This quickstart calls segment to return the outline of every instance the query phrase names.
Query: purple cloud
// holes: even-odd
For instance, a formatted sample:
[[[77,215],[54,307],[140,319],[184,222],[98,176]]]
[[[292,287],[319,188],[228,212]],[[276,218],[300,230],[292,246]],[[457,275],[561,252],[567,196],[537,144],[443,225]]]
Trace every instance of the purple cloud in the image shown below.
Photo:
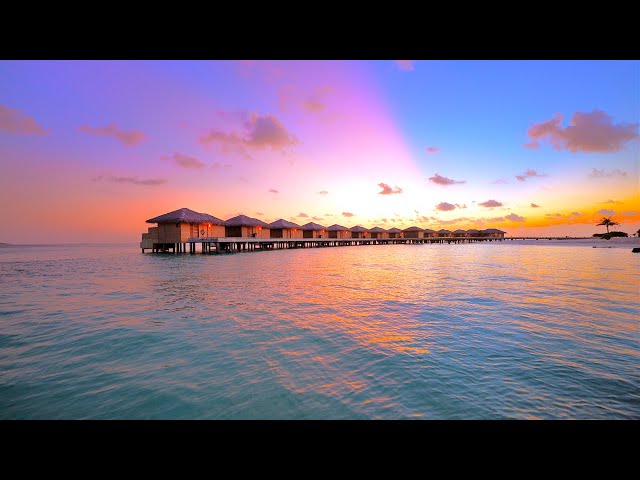
[[[526,220],[525,217],[520,216],[516,214],[513,213],[505,216],[505,219],[515,222],[523,222]]]
[[[517,175],[515,178],[519,181],[524,181],[528,178],[537,177],[545,177],[549,175],[545,174],[541,174],[536,171],[536,170],[532,169],[528,169],[521,175]]]
[[[540,206],[534,203],[531,203],[530,206],[532,208],[541,208]]]
[[[612,216],[616,214],[616,212],[612,210],[608,209],[602,209],[598,211],[597,212],[597,213],[605,216]]]
[[[200,138],[200,143],[205,144],[218,142],[224,145],[234,145],[257,149],[263,149],[268,148],[281,151],[299,143],[297,138],[288,131],[284,125],[278,118],[271,114],[263,115],[252,113],[248,121],[244,123],[244,132],[239,133],[237,132],[226,133],[218,130],[213,130]]]
[[[429,181],[439,185],[448,186],[448,185],[461,184],[466,183],[466,181],[458,181],[444,177],[436,173],[433,177],[429,177]]]
[[[627,177],[627,172],[619,169],[615,169],[608,171],[603,170],[605,169],[600,169],[593,168],[591,174],[590,172],[589,177],[594,178],[609,178],[618,176],[623,177]]]
[[[397,186],[394,188],[392,188],[388,185],[384,183],[379,183],[378,186],[383,190],[377,193],[382,195],[401,194],[403,190]]]
[[[127,146],[135,146],[141,143],[146,138],[143,132],[134,130],[130,131],[121,130],[114,122],[104,127],[98,127],[96,128],[85,125],[80,126],[79,130],[85,133],[96,135],[110,136]]]
[[[414,70],[413,60],[394,60],[395,63],[398,68],[405,71],[410,71]]]
[[[304,218],[308,218],[308,215],[306,213],[300,212],[297,216],[297,217]]]
[[[329,192],[325,190],[317,192],[319,195],[323,195],[324,196],[328,194]]]
[[[354,215],[353,213],[349,212],[342,212],[342,215],[345,217],[353,217]]]
[[[179,166],[184,168],[199,169],[203,169],[206,165],[205,163],[194,157],[191,157],[177,152],[170,156],[166,156],[160,157],[164,160],[171,160],[175,162]]]
[[[425,148],[425,151],[430,154],[435,154],[441,151],[439,147],[431,146]]]
[[[271,188],[267,191],[270,193],[278,194],[280,192],[276,189]]]
[[[436,210],[443,211],[451,211],[455,209],[456,207],[456,205],[445,202],[442,202],[435,206]]]
[[[563,118],[562,114],[556,114],[553,119],[535,124],[526,131],[532,143],[524,145],[528,148],[538,148],[541,140],[547,139],[556,150],[568,150],[573,153],[580,152],[613,152],[621,150],[626,142],[639,138],[638,123],[625,123],[613,124],[611,116],[602,111],[594,109],[591,113],[576,112],[571,120],[571,124],[564,129],[561,125]]]
[[[11,133],[20,134],[40,135],[41,136],[46,135],[48,132],[31,117],[18,110],[0,104],[0,130],[5,130]]]
[[[489,208],[498,207],[504,206],[503,205],[503,203],[491,199],[484,202],[478,203],[478,205]]]
[[[103,177],[105,176],[92,177],[92,181],[98,182],[102,181],[106,181],[116,183],[127,183],[136,185],[149,186],[156,186],[166,184],[169,180],[160,178],[156,179],[140,179],[137,177],[113,176]]]

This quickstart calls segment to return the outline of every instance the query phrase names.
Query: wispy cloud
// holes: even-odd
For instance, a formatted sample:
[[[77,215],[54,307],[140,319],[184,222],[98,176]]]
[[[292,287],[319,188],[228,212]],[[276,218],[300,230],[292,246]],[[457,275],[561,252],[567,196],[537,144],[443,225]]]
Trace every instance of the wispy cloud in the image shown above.
[[[500,207],[504,205],[501,202],[491,199],[484,202],[478,203],[478,205],[488,208]]]
[[[342,212],[342,215],[345,217],[353,217],[354,215],[353,213],[349,212]]]
[[[505,219],[515,222],[523,222],[527,219],[514,213],[511,214],[507,215],[506,214]]]
[[[262,216],[265,214],[262,212],[255,212],[255,215]]]
[[[271,188],[267,191],[270,193],[278,194],[280,192],[277,189]]]
[[[109,136],[114,138],[126,146],[135,146],[144,141],[146,137],[144,133],[140,131],[134,130],[129,131],[121,130],[114,122],[104,127],[93,127],[86,125],[79,126],[79,130],[85,133],[94,135]]]
[[[509,182],[504,178],[500,178],[496,180],[492,182],[490,183],[492,184],[508,184]]]
[[[305,212],[300,212],[297,216],[297,217],[304,218],[308,218],[308,214],[304,213]]]
[[[538,173],[536,170],[532,169],[528,169],[521,175],[515,175],[517,176],[515,178],[519,181],[524,181],[528,178],[539,177],[546,177],[549,175]]]
[[[467,183],[465,182],[467,181],[458,181],[442,176],[437,173],[433,176],[429,177],[429,181],[434,183],[438,185],[446,186],[450,185]]]
[[[455,209],[456,209],[456,205],[448,203],[449,202],[442,202],[435,206],[436,210],[443,211],[451,211]]]
[[[400,187],[396,186],[397,187],[393,188],[388,185],[384,183],[379,183],[378,186],[383,190],[377,193],[381,195],[386,195],[399,194],[403,191]]]
[[[531,203],[530,206],[532,208],[541,208],[540,205],[534,204],[536,203]]]
[[[567,150],[574,153],[579,152],[613,152],[621,150],[626,142],[639,138],[638,123],[624,123],[614,124],[611,117],[603,111],[595,110],[589,113],[576,112],[572,118],[570,125],[565,128],[561,126],[563,118],[562,114],[556,114],[553,119],[535,124],[526,131],[532,143],[524,145],[528,148],[538,148],[541,140],[547,139],[556,150]]]
[[[320,195],[324,195],[323,196],[328,194],[329,192],[325,190],[321,190],[323,191],[316,192]]]
[[[183,168],[194,169],[203,169],[206,165],[205,163],[194,157],[191,157],[177,152],[172,155],[160,157],[164,160],[169,160],[175,162],[175,164]]]
[[[315,221],[320,221],[324,219],[320,217],[319,217],[314,216],[310,218]]]
[[[505,217],[495,217],[491,218],[488,218],[483,220],[489,223],[494,223],[503,222],[505,221]]]
[[[11,133],[18,134],[38,135],[41,136],[46,135],[48,132],[31,117],[21,112],[20,110],[11,108],[4,105],[0,105],[0,130],[4,130]]]
[[[168,183],[167,179],[158,178],[154,179],[139,179],[138,177],[124,176],[98,176],[91,179],[92,181],[99,182],[103,181],[124,184],[131,184],[145,186],[157,186]]]
[[[589,177],[594,178],[601,178],[622,177],[627,177],[627,172],[619,169],[615,169],[607,171],[603,169],[599,169],[593,168],[591,174],[590,172]]]
[[[633,217],[637,216],[637,212],[635,211],[625,211],[627,212],[622,212],[622,215],[627,216],[633,216]]]
[[[606,200],[608,201],[600,202],[600,204],[621,204],[624,202],[617,201],[610,199]]]
[[[394,60],[395,63],[398,68],[405,71],[410,71],[414,70],[414,67],[413,60]]]
[[[441,151],[439,147],[432,146],[428,146],[430,147],[426,147],[425,150],[428,154],[435,154]]]

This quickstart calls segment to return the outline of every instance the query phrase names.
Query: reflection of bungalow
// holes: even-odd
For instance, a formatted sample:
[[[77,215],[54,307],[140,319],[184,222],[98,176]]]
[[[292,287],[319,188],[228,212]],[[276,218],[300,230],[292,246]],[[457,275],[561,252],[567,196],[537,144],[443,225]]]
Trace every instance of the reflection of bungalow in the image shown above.
[[[459,229],[452,232],[454,237],[465,237],[466,235],[466,231],[461,229]]]
[[[479,237],[480,235],[480,231],[476,229],[468,229],[466,233],[467,235],[465,236],[470,237]]]
[[[225,230],[227,237],[241,237],[270,238],[270,232],[268,224],[260,220],[243,215],[239,215],[227,220]]]
[[[351,238],[366,238],[368,234],[369,230],[361,226],[357,225],[357,226],[352,227],[349,229],[351,233]]]
[[[424,237],[424,238],[428,238],[437,237],[437,232],[431,229],[425,229],[423,233]]]
[[[370,236],[373,239],[388,238],[388,233],[386,230],[379,227],[374,227],[369,230]]]
[[[402,230],[399,229],[394,227],[394,228],[389,229],[387,230],[389,238],[393,238],[391,239],[398,238],[402,238],[403,233]]]
[[[423,238],[423,235],[424,229],[414,226],[413,226],[403,230],[404,236],[404,238]]]
[[[142,248],[153,248],[153,243],[172,244],[189,242],[189,238],[220,237],[225,237],[225,221],[210,215],[196,212],[186,208],[181,209],[164,214],[146,221],[146,223],[155,223],[159,226],[149,228],[147,233],[142,235]]]
[[[301,227],[303,234],[303,238],[326,238],[325,233],[327,227],[318,224],[313,222],[309,222]]]
[[[300,226],[295,223],[287,221],[283,219],[279,219],[269,224],[268,226],[270,230],[270,238],[302,238],[302,231]]]
[[[438,231],[437,230],[438,237],[450,237],[452,232],[446,229],[442,229]]]
[[[504,235],[506,232],[493,228],[489,228],[491,229],[486,229],[481,232],[482,236],[486,237],[497,238],[504,238]]]
[[[334,224],[327,228],[328,234],[328,238],[351,238],[350,233],[348,228],[337,224]]]

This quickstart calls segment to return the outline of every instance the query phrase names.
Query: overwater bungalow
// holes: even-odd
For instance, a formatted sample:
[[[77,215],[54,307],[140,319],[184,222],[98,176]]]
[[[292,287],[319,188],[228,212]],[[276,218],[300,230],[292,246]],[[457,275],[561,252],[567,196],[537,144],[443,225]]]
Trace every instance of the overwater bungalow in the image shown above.
[[[351,233],[348,228],[337,224],[334,224],[327,228],[328,238],[351,238],[350,233]]]
[[[469,229],[468,231],[467,229],[466,236],[469,237],[479,237],[480,235],[480,231],[476,229]]]
[[[461,229],[460,229],[453,231],[452,234],[453,237],[465,237],[466,235],[466,231]]]
[[[388,232],[384,229],[379,227],[375,227],[370,229],[369,228],[370,238],[374,239],[387,238],[388,238]]]
[[[270,232],[270,238],[303,238],[303,233],[300,225],[296,224],[297,223],[287,221],[283,219],[279,219],[269,224],[268,225]]]
[[[162,249],[167,248],[182,250],[179,245],[184,245],[191,238],[220,237],[225,236],[225,221],[211,215],[196,212],[187,208],[183,208],[146,220],[146,223],[157,224],[157,226],[148,228],[148,232],[142,234],[141,249],[154,249],[156,245],[160,244]]]
[[[404,238],[424,238],[423,231],[424,233],[424,229],[414,226],[413,226],[403,230],[404,236]]]
[[[438,237],[450,237],[452,233],[450,230],[444,229],[440,229],[442,230],[437,231]]]
[[[387,230],[388,236],[388,238],[394,239],[395,238],[402,238],[403,236],[403,231],[397,228],[393,227],[393,228]]]
[[[351,233],[351,238],[367,238],[369,230],[359,225],[350,228],[349,230]]]
[[[423,233],[424,238],[428,238],[437,237],[438,235],[436,231],[431,229],[425,229]]]
[[[307,239],[318,238],[326,238],[325,234],[327,227],[318,224],[313,222],[310,222],[300,227],[303,234],[303,238]]]
[[[242,215],[238,215],[225,221],[225,237],[262,238],[270,238],[270,232],[269,225],[261,220]]]
[[[495,238],[504,238],[504,236],[505,232],[501,230],[493,228],[489,228],[481,231],[482,236],[486,237]]]

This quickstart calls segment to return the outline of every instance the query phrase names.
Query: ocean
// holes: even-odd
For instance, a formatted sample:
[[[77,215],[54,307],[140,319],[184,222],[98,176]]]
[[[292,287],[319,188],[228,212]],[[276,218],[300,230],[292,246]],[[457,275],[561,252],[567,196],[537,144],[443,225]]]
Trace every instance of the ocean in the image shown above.
[[[141,254],[137,244],[0,247],[0,419],[640,419],[640,255],[630,253],[630,248],[606,249],[575,246],[489,244],[359,246],[214,255]]]

